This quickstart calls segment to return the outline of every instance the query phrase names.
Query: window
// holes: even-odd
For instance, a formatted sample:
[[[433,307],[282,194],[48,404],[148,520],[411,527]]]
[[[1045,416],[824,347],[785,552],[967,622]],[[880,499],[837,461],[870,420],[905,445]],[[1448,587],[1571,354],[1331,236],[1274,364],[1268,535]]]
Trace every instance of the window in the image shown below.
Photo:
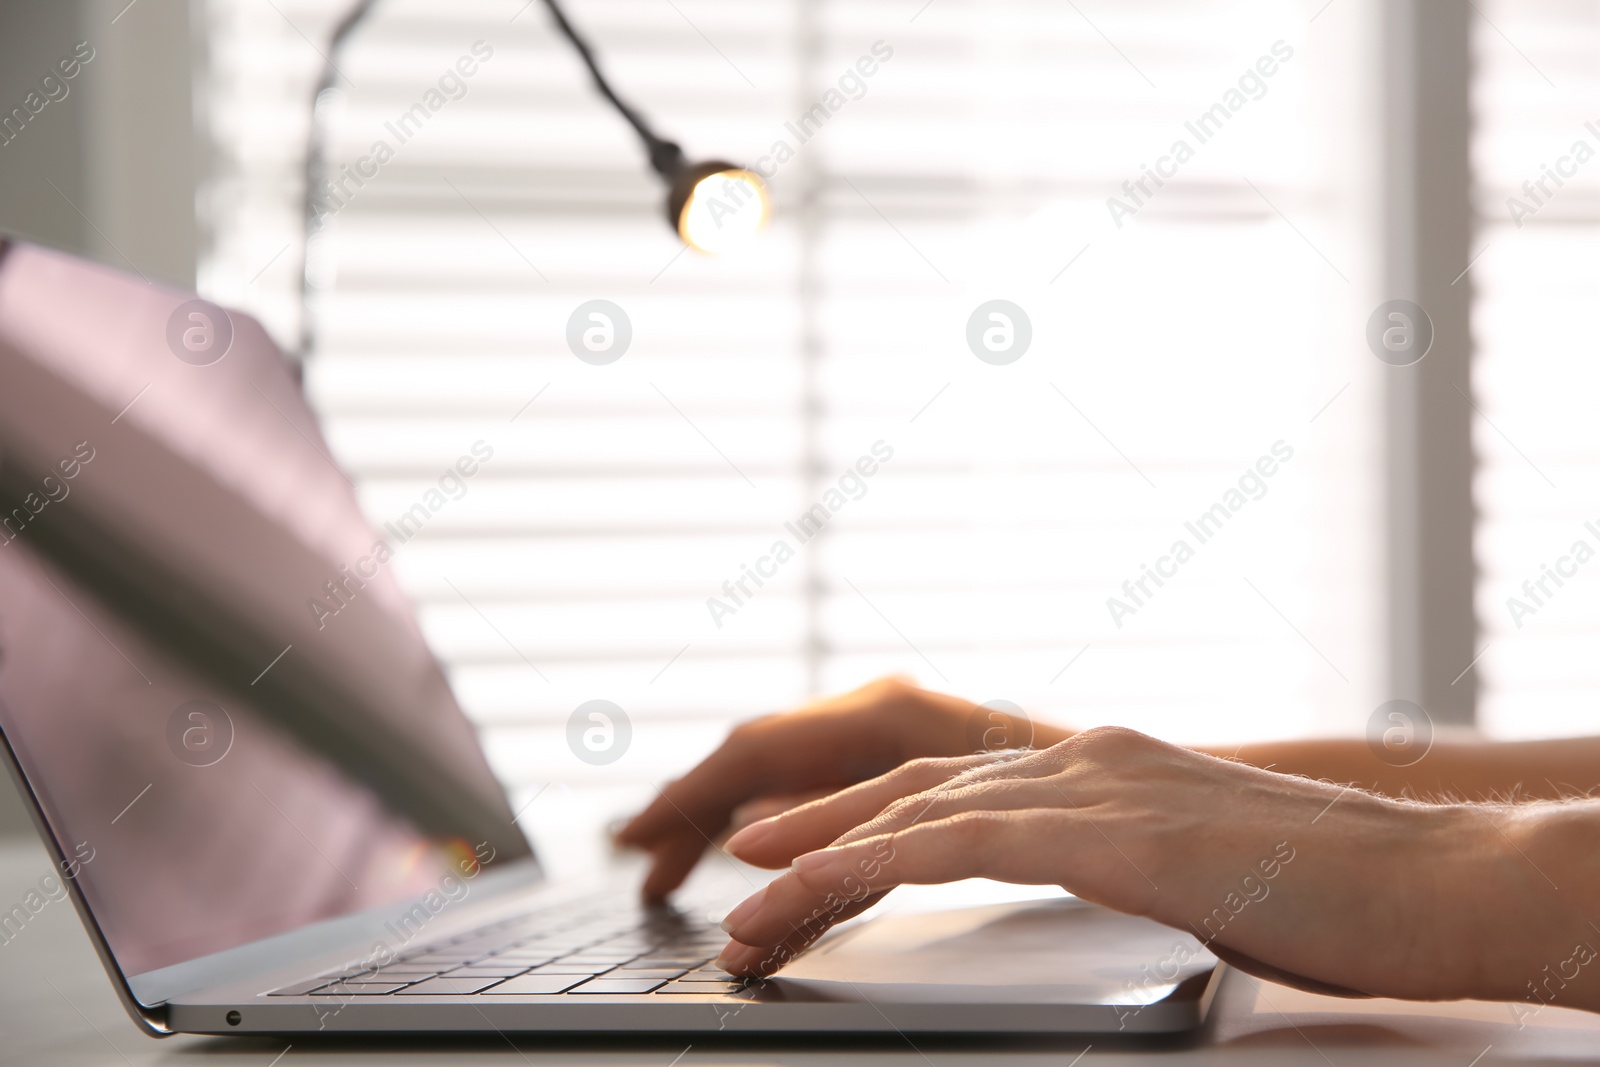
[[[1378,365],[1360,341],[1376,290],[1370,130],[1371,9],[1221,0],[1205,4],[942,0],[574,0],[571,9],[621,88],[694,155],[768,162],[776,221],[758,252],[724,261],[683,252],[661,217],[661,193],[628,129],[600,101],[538,4],[383,4],[338,63],[346,78],[330,115],[334,160],[354,166],[383,139],[394,153],[349,191],[320,244],[307,388],[375,523],[393,520],[477,440],[494,456],[396,557],[429,636],[519,807],[544,782],[615,791],[615,809],[693,763],[736,720],[898,671],[934,686],[1083,724],[1124,723],[1180,741],[1359,729],[1384,694],[1378,613]],[[212,243],[200,276],[208,296],[258,313],[291,349],[298,335],[299,178],[308,96],[333,14],[307,0],[266,5],[209,0],[207,116],[216,161],[203,203]],[[589,699],[615,701],[632,719],[632,749],[618,763],[589,768],[566,749],[567,717]],[[568,317],[593,298],[621,306],[633,335],[622,359],[594,367],[567,349]],[[969,318],[994,299],[1022,308],[1032,338],[1022,358],[997,366],[968,345]],[[391,128],[479,40],[493,51],[401,144]],[[827,524],[802,545],[795,523],[819,503]],[[975,327],[1014,332],[1021,321],[1008,311]]]
[[[1593,410],[1600,379],[1591,355],[1593,307],[1600,292],[1600,261],[1594,253],[1595,227],[1600,218],[1600,78],[1591,62],[1600,39],[1600,14],[1590,5],[1496,2],[1485,5],[1476,29],[1475,160],[1479,230],[1475,243],[1475,395],[1482,414],[1473,427],[1479,466],[1475,492],[1480,510],[1478,612],[1483,631],[1481,722],[1495,736],[1520,737],[1593,733],[1600,664],[1592,652],[1600,630],[1600,502],[1593,473],[1600,461]]]

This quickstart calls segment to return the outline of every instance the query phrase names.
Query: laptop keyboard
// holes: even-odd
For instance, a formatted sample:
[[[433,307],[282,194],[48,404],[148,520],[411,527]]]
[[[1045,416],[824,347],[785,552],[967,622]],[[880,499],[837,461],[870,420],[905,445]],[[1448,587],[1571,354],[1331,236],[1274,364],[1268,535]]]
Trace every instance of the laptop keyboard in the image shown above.
[[[710,964],[728,938],[718,927],[673,911],[643,912],[617,901],[603,909],[590,900],[522,915],[453,938],[406,950],[385,966],[352,967],[270,991],[272,996],[353,997],[418,997],[444,995],[551,996],[676,994],[724,994],[744,990],[745,984]]]

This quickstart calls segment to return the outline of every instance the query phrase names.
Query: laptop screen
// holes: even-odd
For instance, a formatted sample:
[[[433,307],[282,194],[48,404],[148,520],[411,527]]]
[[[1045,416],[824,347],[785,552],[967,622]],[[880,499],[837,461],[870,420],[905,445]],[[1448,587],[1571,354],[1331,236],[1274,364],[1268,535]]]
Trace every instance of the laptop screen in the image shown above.
[[[68,257],[14,244],[0,262],[0,725],[66,859],[62,871],[39,884],[44,898],[65,892],[60,878],[74,877],[124,974],[134,976],[355,911],[450,887],[462,870],[532,856],[495,778],[390,572],[399,546],[366,523],[284,360],[254,321]]]
[[[247,700],[205,679],[98,600],[91,591],[19,539],[0,549],[0,723],[36,793],[69,866],[42,884],[46,895],[63,893],[62,877],[75,876],[122,969],[132,976],[312,923],[439,887],[459,862],[472,862],[474,842],[432,838],[328,759],[306,746]]]

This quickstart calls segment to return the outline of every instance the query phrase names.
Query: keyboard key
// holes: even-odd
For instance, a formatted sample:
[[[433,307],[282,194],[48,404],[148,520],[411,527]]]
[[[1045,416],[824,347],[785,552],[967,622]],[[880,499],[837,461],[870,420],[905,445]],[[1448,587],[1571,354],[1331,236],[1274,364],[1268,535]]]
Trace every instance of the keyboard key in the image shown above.
[[[270,991],[267,995],[274,996],[295,996],[304,995],[329,984],[331,980],[326,976],[296,983]]]
[[[460,942],[453,943],[440,951],[455,952],[465,956],[485,953],[498,949],[508,947],[506,940],[501,937],[485,937],[481,938],[473,938]]]
[[[622,994],[639,994],[648,993],[664,984],[663,979],[622,979],[596,978],[570,990],[571,994],[617,995]]]
[[[500,977],[457,978],[448,976],[444,976],[424,981],[404,989],[404,995],[465,995],[479,992],[502,981]]]
[[[735,977],[728,973],[719,969],[708,969],[704,970],[691,971],[679,980],[691,982],[716,982],[737,981]]]
[[[447,976],[453,978],[496,977],[507,978],[519,975],[527,971],[528,967],[514,964],[499,966],[484,964],[478,964],[459,968],[447,972]]]
[[[328,973],[323,976],[325,981],[335,980],[359,982],[373,982],[378,980],[375,976],[379,971],[374,967],[363,967],[361,968],[350,968],[340,971]]]
[[[620,899],[605,902],[589,897],[553,905],[444,938],[408,946],[407,953],[382,968],[334,972],[272,991],[277,996],[307,995],[330,986],[355,995],[404,986],[402,995],[466,994],[515,983],[528,989],[524,995],[547,995],[536,990],[574,988],[598,994],[647,991],[678,975],[673,985],[698,984],[714,989],[738,981],[706,964],[726,941],[714,927],[667,909],[633,909]]]
[[[563,974],[582,975],[591,977],[613,970],[609,965],[584,966],[554,963],[534,968],[528,973],[535,974]]]
[[[586,980],[586,976],[578,975],[527,975],[513,978],[494,987],[488,992],[492,995],[551,995],[561,993]]]
[[[402,983],[334,983],[323,987],[308,995],[314,996],[343,996],[386,995],[406,987]]]
[[[655,991],[660,994],[730,995],[746,992],[747,988],[742,982],[733,981],[723,982],[695,982],[673,981]]]

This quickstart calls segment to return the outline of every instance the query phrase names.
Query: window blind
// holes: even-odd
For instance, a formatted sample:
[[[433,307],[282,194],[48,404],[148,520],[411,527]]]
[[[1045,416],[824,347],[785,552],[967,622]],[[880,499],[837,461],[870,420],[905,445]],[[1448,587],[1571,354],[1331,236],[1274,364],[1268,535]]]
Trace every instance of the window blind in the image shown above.
[[[775,221],[753,252],[721,260],[683,251],[661,216],[662,194],[628,128],[604,106],[537,3],[382,4],[339,61],[338,94],[327,101],[331,159],[373,175],[347,187],[319,242],[307,388],[375,523],[405,514],[476,441],[493,453],[397,552],[394,565],[517,807],[547,783],[615,791],[617,807],[692,764],[737,720],[891,674],[1078,724],[1123,723],[1180,741],[1357,729],[1382,698],[1374,603],[1377,478],[1375,363],[1360,340],[1373,305],[1368,107],[1349,72],[1368,56],[1368,6],[1012,0],[573,0],[570,10],[622,91],[695,157],[759,164],[769,173]],[[211,298],[254,311],[291,347],[298,332],[299,178],[311,85],[334,12],[307,0],[208,0],[204,116],[215,155],[202,206],[211,240],[201,282]],[[591,767],[567,748],[573,709],[600,698],[626,711],[633,736],[623,759]],[[623,357],[598,367],[568,349],[568,318],[592,299],[621,307],[632,333]],[[999,299],[1023,311],[1029,347],[1011,363],[982,359],[983,306]],[[465,55],[476,60],[402,143],[391,132]]]
[[[1594,250],[1600,203],[1600,79],[1591,61],[1600,42],[1600,13],[1593,6],[1543,2],[1485,4],[1476,28],[1475,160],[1479,225],[1470,277],[1475,290],[1474,444],[1479,456],[1478,611],[1483,631],[1478,665],[1484,687],[1481,719],[1486,729],[1505,738],[1593,733],[1600,664],[1591,651],[1600,635],[1600,488],[1593,410],[1600,381],[1591,355],[1591,314],[1600,291],[1600,262]]]

